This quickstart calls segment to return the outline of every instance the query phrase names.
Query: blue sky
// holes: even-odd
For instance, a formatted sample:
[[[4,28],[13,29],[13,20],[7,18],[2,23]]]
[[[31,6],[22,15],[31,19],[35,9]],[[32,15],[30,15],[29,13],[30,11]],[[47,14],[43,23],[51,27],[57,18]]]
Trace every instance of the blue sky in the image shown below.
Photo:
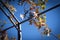
[[[56,38],[51,34],[50,35],[49,37],[45,36],[41,34],[41,31],[43,28],[40,29],[40,33],[38,30],[35,25],[29,25],[29,22],[28,21],[26,22],[20,25],[22,25],[22,39],[25,40],[59,40]],[[59,31],[60,27],[60,7],[57,8],[52,10],[46,13],[46,15],[47,19],[46,17],[47,22],[45,22],[49,25],[47,26],[53,31],[51,33],[54,33],[52,34],[56,35],[60,34],[60,29]],[[11,2],[12,6],[13,4],[14,6],[17,10],[14,15],[15,15],[15,16],[19,21],[20,23],[22,21],[20,17],[20,14],[24,14],[24,10],[23,6],[21,6],[17,5],[17,2]],[[4,15],[2,11],[0,9],[0,19],[8,21],[7,22],[7,23],[4,27],[3,29],[5,29],[11,26],[12,26],[12,25],[8,18]],[[55,6],[55,5],[60,3],[60,0],[48,0],[48,3],[46,3],[46,7],[45,11],[46,10],[54,6]],[[10,28],[12,29],[7,30],[8,36],[9,38],[14,37],[18,38],[17,37],[17,30],[14,28]],[[26,4],[26,7],[24,8],[28,9],[30,5]],[[44,12],[43,11],[45,10],[42,11],[40,12]]]

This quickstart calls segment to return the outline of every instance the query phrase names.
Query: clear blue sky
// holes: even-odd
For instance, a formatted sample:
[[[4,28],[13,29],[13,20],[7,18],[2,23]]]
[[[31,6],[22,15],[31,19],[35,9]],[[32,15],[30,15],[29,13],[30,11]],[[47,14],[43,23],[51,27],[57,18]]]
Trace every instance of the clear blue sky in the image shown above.
[[[33,25],[29,25],[29,22],[26,22],[22,24],[22,39],[25,40],[59,40],[56,38],[51,34],[50,35],[49,37],[45,36],[44,37],[41,33],[42,27],[39,33],[38,29]],[[46,13],[47,19],[47,23],[49,27],[52,31],[51,33],[52,33],[56,35],[60,34],[60,7],[57,8],[52,10]],[[23,9],[24,10],[23,6],[21,6],[17,5],[17,2],[11,2],[12,6],[13,4],[14,6],[17,10],[15,13],[15,17],[19,20],[20,23],[22,21],[20,17],[20,14],[24,14],[24,13]],[[46,10],[54,6],[55,5],[60,3],[60,0],[48,0],[48,3],[46,3],[46,9],[44,10]],[[8,21],[7,22],[7,23],[4,27],[3,29],[5,29],[13,25],[11,23],[6,16],[1,12],[1,9],[0,11],[0,19]],[[14,37],[18,38],[17,37],[17,30],[14,28],[12,28],[7,31],[9,38]],[[29,7],[29,5],[27,3],[25,8],[28,9]],[[42,11],[41,10],[41,12],[42,12]]]

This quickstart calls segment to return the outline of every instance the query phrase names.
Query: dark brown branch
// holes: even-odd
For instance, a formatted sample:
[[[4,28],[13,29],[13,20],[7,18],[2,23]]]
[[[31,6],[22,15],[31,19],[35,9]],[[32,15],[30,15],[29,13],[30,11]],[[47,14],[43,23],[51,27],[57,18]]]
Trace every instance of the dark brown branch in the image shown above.
[[[58,7],[60,7],[60,4],[55,5],[57,6],[52,7],[47,10],[44,11],[37,15],[41,15],[45,13],[54,9]],[[19,23],[20,24],[21,24],[33,18],[29,18]],[[15,26],[14,24],[13,26]],[[17,25],[18,25],[18,24],[17,23]],[[11,25],[11,27],[12,27],[12,26]],[[8,31],[8,28],[7,29]],[[5,28],[5,30],[6,30],[6,29]]]
[[[13,24],[18,31],[18,40],[20,40],[20,28],[18,23],[18,25],[17,27],[14,25],[14,24],[6,14],[5,14]],[[9,12],[17,22],[20,23],[18,21],[12,13],[8,8],[3,2],[2,0],[1,2],[3,5]],[[1,10],[4,12],[2,9]],[[18,27],[18,30],[17,28]]]
[[[43,14],[54,9],[58,7],[60,7],[60,4],[57,4],[57,5],[50,8],[49,9],[42,12],[38,14],[38,16]],[[33,18],[29,18],[19,23],[20,24],[21,24]]]
[[[17,22],[19,21],[14,17],[14,16],[7,6],[5,5],[3,1],[0,2],[3,4],[3,5],[9,12],[14,18]]]
[[[15,25],[11,20],[9,16],[5,13],[3,9],[0,7],[1,11],[5,14],[12,24]],[[16,26],[14,27],[18,30]]]

